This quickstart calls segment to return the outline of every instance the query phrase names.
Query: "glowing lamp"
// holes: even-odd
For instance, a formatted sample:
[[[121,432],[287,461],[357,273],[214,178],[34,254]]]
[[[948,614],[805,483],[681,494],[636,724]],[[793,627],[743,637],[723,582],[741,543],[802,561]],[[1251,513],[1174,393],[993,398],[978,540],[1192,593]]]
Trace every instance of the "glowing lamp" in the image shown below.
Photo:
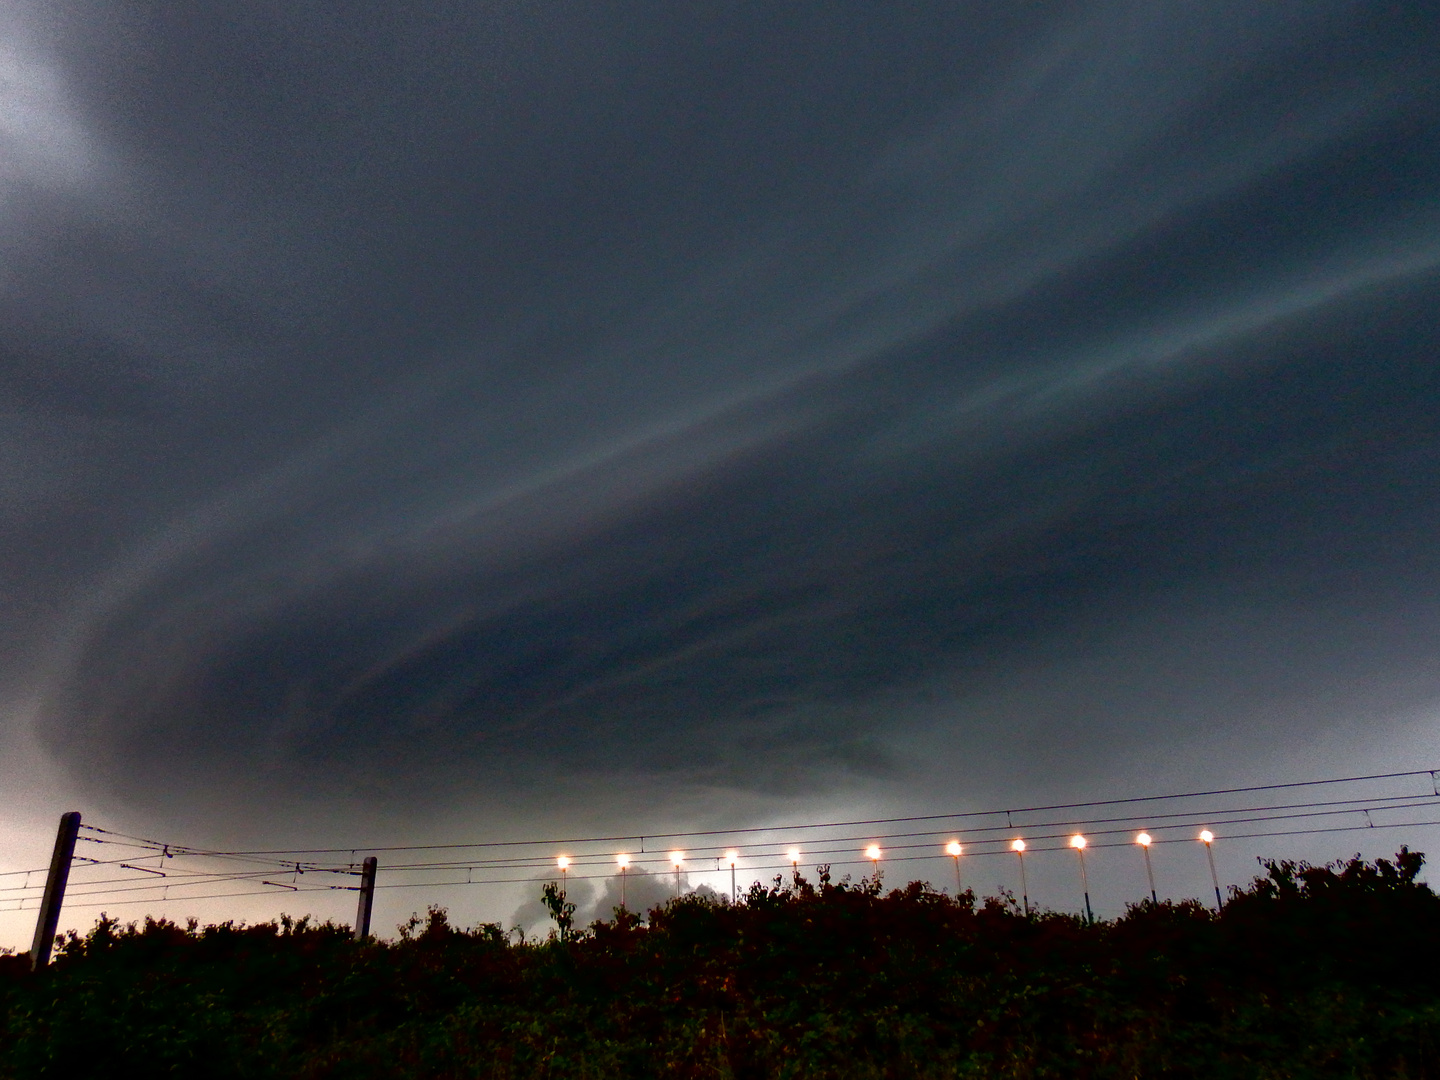
[[[881,857],[882,853],[881,848],[877,845],[873,844],[866,848],[865,853],[866,857],[873,861],[878,861]]]
[[[560,885],[560,891],[562,899],[565,896],[567,884],[567,869],[572,860],[567,856],[561,854],[557,859],[557,864],[561,878]]]
[[[674,851],[670,853],[671,862],[677,870],[683,865],[685,858],[685,853],[680,851]]]
[[[725,853],[724,857],[725,863],[733,869],[736,865],[738,861],[738,851],[730,850]]]
[[[1026,842],[1019,837],[1012,841],[1011,848],[1016,854],[1021,876],[1022,900],[1026,917],[1029,918],[1028,891],[1023,854],[1026,849]],[[956,865],[958,871],[959,862],[957,858]]]
[[[1158,906],[1158,896],[1155,885],[1153,870],[1149,853],[1149,847],[1152,842],[1152,837],[1146,832],[1142,831],[1136,835],[1135,842],[1142,847],[1152,903]]]
[[[1078,854],[1082,883],[1082,888],[1085,904],[1086,923],[1093,925],[1094,919],[1088,889],[1088,875],[1085,864],[1084,853],[1087,843],[1086,838],[1081,834],[1076,834],[1071,837],[1069,844]]]
[[[1214,839],[1214,835],[1209,829],[1200,831],[1199,838],[1206,847],[1207,860],[1210,868],[1216,901],[1217,911],[1223,909],[1223,900],[1218,880],[1213,853],[1212,843]]]
[[[962,851],[962,847],[958,840],[952,840],[945,846],[946,853],[952,857],[954,861],[954,865],[956,882],[956,896],[960,897],[962,886],[960,872],[960,858]]]
[[[617,865],[623,870],[628,868],[631,862],[631,857],[627,854],[621,854],[617,856]]]
[[[797,867],[801,859],[801,852],[796,848],[789,849],[788,855],[790,862]]]

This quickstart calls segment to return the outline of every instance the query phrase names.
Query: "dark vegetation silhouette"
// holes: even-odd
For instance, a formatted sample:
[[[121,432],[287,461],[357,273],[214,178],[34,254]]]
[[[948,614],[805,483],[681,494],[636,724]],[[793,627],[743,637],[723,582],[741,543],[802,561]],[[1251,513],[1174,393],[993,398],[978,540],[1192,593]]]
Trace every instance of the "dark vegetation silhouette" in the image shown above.
[[[394,942],[354,942],[346,927],[287,917],[262,925],[180,926],[165,920],[126,925],[104,916],[87,935],[63,938],[51,968],[32,975],[21,957],[0,957],[0,1075],[7,1077],[428,1077],[923,1078],[956,1077],[1440,1077],[1440,898],[1418,879],[1424,857],[1403,848],[1394,859],[1314,865],[1273,861],[1218,914],[1195,901],[1137,904],[1119,919],[1089,925],[1075,914],[1021,913],[1013,898],[948,897],[917,883],[885,893],[877,877],[833,883],[828,875],[752,887],[741,903],[691,893],[641,917],[623,911],[581,930],[569,925],[573,909],[553,885],[543,895],[557,927],[545,940],[518,941],[494,923],[457,930],[440,907],[406,921]]]

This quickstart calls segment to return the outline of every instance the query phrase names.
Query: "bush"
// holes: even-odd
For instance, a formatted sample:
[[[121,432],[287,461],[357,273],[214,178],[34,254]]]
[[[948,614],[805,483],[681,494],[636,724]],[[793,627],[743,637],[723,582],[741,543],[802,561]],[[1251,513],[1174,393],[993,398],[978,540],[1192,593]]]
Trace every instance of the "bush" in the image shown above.
[[[287,918],[258,926],[178,926],[163,919],[123,926],[104,915],[85,937],[66,937],[49,969],[33,975],[19,957],[0,965],[0,1077],[857,1077],[1440,1077],[1440,899],[1418,879],[1423,857],[1403,849],[1394,859],[1315,866],[1272,862],[1217,915],[1195,902],[1138,904],[1119,919],[1095,924],[1061,913],[1020,914],[1011,900],[944,897],[917,883],[885,893],[877,877],[854,884],[800,879],[753,887],[740,903],[694,894],[675,898],[643,921],[630,912],[575,930],[557,893],[548,897],[561,931],[542,941],[513,941],[495,924],[457,930],[440,907],[410,918],[394,942],[354,942],[345,927]]]

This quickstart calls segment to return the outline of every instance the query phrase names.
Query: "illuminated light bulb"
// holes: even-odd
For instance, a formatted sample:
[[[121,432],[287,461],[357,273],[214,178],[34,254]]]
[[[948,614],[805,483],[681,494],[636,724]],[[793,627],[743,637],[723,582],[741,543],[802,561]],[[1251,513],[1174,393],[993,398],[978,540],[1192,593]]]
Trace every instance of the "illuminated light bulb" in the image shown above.
[[[801,859],[801,853],[799,849],[793,848],[788,851],[789,859],[794,866],[797,866]]]
[[[1146,832],[1142,831],[1136,835],[1135,841],[1142,849],[1150,892],[1151,903],[1158,905],[1158,897],[1149,850],[1153,838]]]
[[[1212,843],[1214,835],[1209,829],[1200,831],[1199,838],[1206,847],[1207,860],[1211,872],[1217,911],[1222,910],[1224,905],[1214,859]]]
[[[685,852],[676,850],[670,853],[670,858],[673,866],[675,879],[675,885],[677,892],[682,888],[681,884],[682,868],[685,858]]]
[[[1093,925],[1094,919],[1088,888],[1088,873],[1085,866],[1084,853],[1087,843],[1086,837],[1077,833],[1071,837],[1069,844],[1077,853],[1081,874],[1082,888],[1085,904],[1085,916],[1087,925]]]
[[[956,890],[955,894],[957,898],[961,895],[962,887],[960,869],[960,858],[962,851],[962,846],[957,839],[953,839],[946,844],[945,852],[954,859],[954,865],[956,884]]]
[[[881,848],[877,845],[872,844],[864,851],[867,858],[873,861],[878,861],[881,857],[882,853]]]
[[[1028,900],[1028,885],[1026,879],[1025,865],[1023,857],[1026,846],[1025,841],[1019,837],[1012,841],[1011,848],[1016,853],[1020,871],[1022,891],[1022,901],[1026,918],[1030,915]],[[956,865],[958,872],[958,859]]]
[[[566,870],[571,863],[571,859],[566,856],[562,855],[558,857],[557,862],[558,868],[562,871]]]
[[[733,850],[725,852],[724,859],[726,864],[732,868],[734,868],[738,861],[738,852]]]
[[[626,869],[630,866],[631,858],[628,854],[620,854],[617,858],[617,863],[622,870]]]

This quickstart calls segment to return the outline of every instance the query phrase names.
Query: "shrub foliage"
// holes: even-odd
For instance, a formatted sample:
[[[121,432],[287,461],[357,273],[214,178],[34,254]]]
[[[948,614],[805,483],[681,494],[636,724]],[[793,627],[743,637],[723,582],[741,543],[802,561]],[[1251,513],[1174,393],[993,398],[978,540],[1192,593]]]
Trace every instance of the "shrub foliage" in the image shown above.
[[[577,930],[553,888],[546,900],[560,930],[543,941],[515,942],[494,923],[460,931],[438,907],[405,923],[394,942],[353,942],[346,927],[287,918],[261,925],[180,926],[162,919],[124,926],[104,916],[86,936],[64,938],[49,969],[31,974],[23,957],[0,957],[0,1077],[486,1077],[860,1078],[1003,1077],[1440,1077],[1440,898],[1418,879],[1423,857],[1403,849],[1394,859],[1315,866],[1278,861],[1216,914],[1194,901],[1137,905],[1118,920],[1094,924],[1060,913],[1021,914],[1010,899],[951,898],[917,883],[885,893],[874,878],[856,884],[796,879],[752,888],[741,904],[692,894],[674,899],[642,921],[628,912]]]

